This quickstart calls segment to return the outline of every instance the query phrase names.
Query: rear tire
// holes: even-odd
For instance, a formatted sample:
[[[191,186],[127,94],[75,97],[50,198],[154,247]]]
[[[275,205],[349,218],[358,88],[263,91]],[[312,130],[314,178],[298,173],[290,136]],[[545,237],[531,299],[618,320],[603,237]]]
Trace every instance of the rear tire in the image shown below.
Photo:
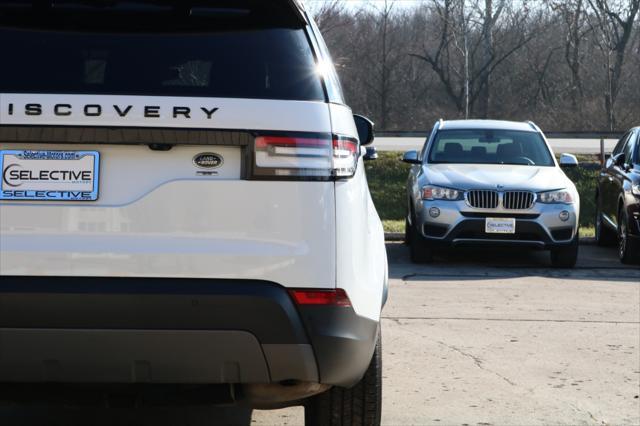
[[[596,199],[596,212],[594,224],[595,230],[595,236],[596,242],[598,246],[612,246],[616,244],[617,240],[616,233],[605,224],[602,218],[602,213],[599,201],[600,200]]]
[[[579,233],[577,232],[573,240],[569,245],[553,248],[552,247],[550,255],[552,266],[558,268],[571,268],[575,267],[578,258],[579,248]]]
[[[433,258],[433,253],[431,248],[428,243],[424,238],[417,230],[415,226],[415,218],[413,225],[408,225],[408,242],[410,250],[410,258],[413,263],[430,263]]]
[[[629,221],[623,206],[618,216],[618,252],[620,261],[624,264],[634,264],[640,262],[640,250],[631,238],[629,234],[628,225]]]
[[[382,360],[381,337],[379,333],[373,356],[369,366],[363,378],[356,385],[351,388],[334,387],[324,393],[310,398],[305,406],[305,425],[322,426],[379,426],[381,422],[382,388]]]

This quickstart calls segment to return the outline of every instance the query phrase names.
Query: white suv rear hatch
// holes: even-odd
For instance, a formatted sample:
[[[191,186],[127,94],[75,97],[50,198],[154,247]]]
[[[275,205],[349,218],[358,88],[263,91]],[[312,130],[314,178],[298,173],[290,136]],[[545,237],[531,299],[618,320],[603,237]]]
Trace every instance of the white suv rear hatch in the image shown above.
[[[0,205],[0,275],[238,278],[267,280],[291,287],[334,288],[336,276],[334,177],[349,170],[354,143],[332,135],[330,112],[307,34],[293,9],[289,15],[269,9],[274,6],[246,0],[240,7],[203,10],[171,27],[163,14],[141,23],[131,19],[80,21],[72,6],[50,19],[21,21],[19,11],[4,10],[0,18],[0,40],[3,46],[3,66],[0,71],[0,158],[3,175]],[[64,160],[52,161],[46,156],[71,155],[97,154],[95,168],[85,169],[96,192],[95,197],[71,200],[75,195],[60,197],[60,193],[78,188],[67,175],[51,173],[65,168]]]

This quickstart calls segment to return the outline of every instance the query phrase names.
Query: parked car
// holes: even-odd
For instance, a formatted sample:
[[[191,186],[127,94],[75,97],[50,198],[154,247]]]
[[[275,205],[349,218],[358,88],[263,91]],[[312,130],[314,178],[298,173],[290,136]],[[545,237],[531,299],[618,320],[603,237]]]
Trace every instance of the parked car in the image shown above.
[[[620,260],[624,263],[640,263],[640,126],[627,131],[616,145],[610,158],[608,158],[599,176],[596,191],[596,214],[595,221],[596,239],[599,245],[617,245]]]
[[[3,178],[0,199],[0,383],[29,384],[30,393],[5,391],[4,398],[35,398],[40,383],[55,397],[54,384],[74,384],[61,390],[79,392],[82,399],[93,390],[138,401],[227,402],[242,399],[255,407],[307,406],[307,424],[380,424],[381,364],[380,315],[387,296],[387,266],[383,229],[370,197],[362,161],[373,136],[373,123],[350,112],[320,32],[297,0],[194,1],[172,2],[111,0],[102,2],[15,1],[0,3],[0,40],[3,46],[0,74],[0,165]]]
[[[535,124],[489,120],[464,120],[440,121],[435,125],[421,152],[411,151],[404,154],[403,161],[412,164],[407,183],[407,202],[406,233],[412,259],[416,262],[430,261],[439,248],[465,246],[511,246],[550,250],[552,264],[557,267],[573,267],[577,261],[579,242],[579,196],[575,186],[559,167],[575,167],[578,163],[575,156],[563,153],[558,164],[542,132]]]

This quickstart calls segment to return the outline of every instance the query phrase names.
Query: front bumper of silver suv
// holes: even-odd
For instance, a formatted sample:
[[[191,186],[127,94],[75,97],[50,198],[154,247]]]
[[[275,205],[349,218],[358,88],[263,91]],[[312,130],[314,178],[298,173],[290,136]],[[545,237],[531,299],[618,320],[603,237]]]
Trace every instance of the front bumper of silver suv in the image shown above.
[[[544,249],[570,244],[577,235],[578,227],[579,211],[574,204],[547,204],[539,202],[534,196],[527,209],[509,209],[504,207],[504,201],[502,197],[495,207],[487,202],[492,208],[477,208],[470,205],[468,194],[465,194],[465,199],[456,201],[440,200],[423,200],[418,203],[414,220],[421,235],[431,243],[435,244],[439,243],[456,246],[467,245],[496,245],[519,246]],[[515,218],[515,234],[494,234],[485,232],[486,218]],[[524,204],[518,205],[516,199],[512,207],[520,207]]]

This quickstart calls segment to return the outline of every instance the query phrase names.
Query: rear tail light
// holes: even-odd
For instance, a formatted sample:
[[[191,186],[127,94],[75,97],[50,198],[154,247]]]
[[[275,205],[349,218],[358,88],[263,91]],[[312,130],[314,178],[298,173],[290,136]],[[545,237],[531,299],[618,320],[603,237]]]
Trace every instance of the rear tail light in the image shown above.
[[[354,175],[356,169],[358,157],[358,142],[352,139],[342,138],[334,136],[332,143],[333,151],[333,162],[332,175],[338,177],[350,177]]]
[[[346,293],[343,289],[327,290],[301,290],[290,290],[289,292],[294,301],[299,305],[320,305],[331,306],[350,307],[351,303]]]
[[[253,177],[258,178],[288,178],[329,180],[335,178],[350,177],[354,175],[358,160],[359,148],[357,140],[338,136],[323,135],[310,137],[261,135],[255,138]]]

